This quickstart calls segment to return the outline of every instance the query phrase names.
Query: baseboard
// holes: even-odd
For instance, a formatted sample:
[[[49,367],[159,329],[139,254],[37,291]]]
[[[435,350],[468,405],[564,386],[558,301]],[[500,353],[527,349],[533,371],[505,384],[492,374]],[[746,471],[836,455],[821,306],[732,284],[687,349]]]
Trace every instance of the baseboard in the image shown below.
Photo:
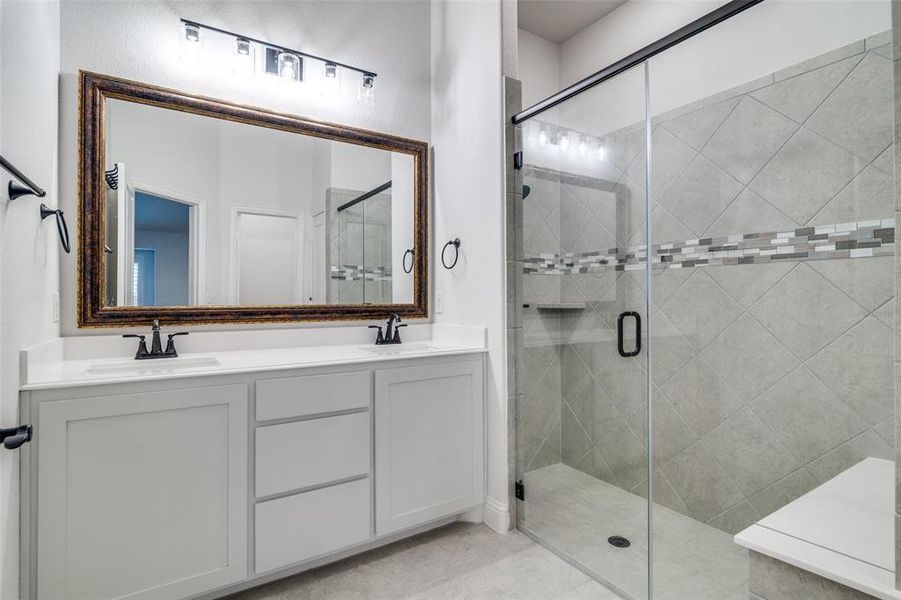
[[[486,497],[484,505],[484,517],[483,522],[485,523],[496,532],[505,534],[510,532],[511,528],[509,507],[506,503],[502,503],[490,497]]]

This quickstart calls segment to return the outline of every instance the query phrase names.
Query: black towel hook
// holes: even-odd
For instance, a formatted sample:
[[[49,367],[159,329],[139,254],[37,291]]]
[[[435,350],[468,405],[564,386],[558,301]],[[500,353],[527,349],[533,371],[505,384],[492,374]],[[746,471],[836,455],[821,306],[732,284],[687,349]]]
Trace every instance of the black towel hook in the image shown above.
[[[64,216],[63,211],[59,209],[51,209],[42,203],[40,207],[40,213],[42,221],[51,215],[55,215],[59,238],[64,250],[67,254],[70,253],[70,243],[68,230]]]
[[[413,269],[414,263],[415,253],[414,249],[407,249],[404,253],[402,260],[402,268],[405,273],[411,273]],[[409,268],[407,267],[407,263],[406,259],[408,255],[412,258],[409,263]]]
[[[459,256],[459,248],[461,244],[461,241],[459,237],[454,239],[447,242],[444,246],[441,253],[441,258],[442,264],[445,268],[449,270],[454,268],[457,263]],[[445,252],[449,246],[453,246],[455,250],[454,258],[452,263],[448,265],[445,259]]]

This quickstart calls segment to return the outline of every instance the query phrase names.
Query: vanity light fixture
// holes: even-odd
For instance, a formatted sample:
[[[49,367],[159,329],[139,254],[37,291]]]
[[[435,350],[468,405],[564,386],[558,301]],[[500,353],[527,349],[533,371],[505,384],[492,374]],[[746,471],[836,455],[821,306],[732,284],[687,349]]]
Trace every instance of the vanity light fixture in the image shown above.
[[[588,141],[587,137],[583,135],[580,139],[579,147],[579,151],[580,155],[585,156],[588,154]]]
[[[322,82],[323,94],[329,96],[338,96],[340,91],[339,72],[351,71],[361,74],[360,85],[357,99],[360,104],[370,106],[375,104],[375,79],[377,74],[371,71],[241,34],[193,21],[181,19],[181,34],[180,43],[182,59],[187,63],[200,64],[202,60],[202,49],[204,36],[210,32],[232,38],[233,46],[232,69],[236,75],[253,77],[258,67],[265,73],[277,76],[283,79],[299,82],[304,81],[304,62],[310,61],[322,63],[324,71]],[[261,53],[259,62],[255,57],[256,52]],[[212,47],[223,47],[212,43]]]
[[[540,129],[539,136],[539,142],[540,146],[546,146],[549,140],[548,132],[546,127],[542,125]]]
[[[324,76],[322,88],[322,95],[333,98],[340,96],[340,84],[338,74],[338,67],[335,63],[327,62],[324,66]]]
[[[182,61],[193,66],[197,66],[201,63],[202,57],[202,40],[200,27],[195,24],[187,22],[183,22],[182,27],[182,34],[180,37],[180,53]]]
[[[375,89],[374,87],[375,75],[370,73],[364,73],[362,76],[362,81],[358,96],[358,103],[367,106],[373,106],[375,103]]]
[[[233,57],[233,70],[236,75],[247,78],[253,78],[255,67],[253,46],[250,41],[245,38],[239,37],[235,39],[235,53]]]
[[[301,68],[301,61],[299,56],[282,50],[278,55],[278,73],[281,78],[290,81],[302,81]]]

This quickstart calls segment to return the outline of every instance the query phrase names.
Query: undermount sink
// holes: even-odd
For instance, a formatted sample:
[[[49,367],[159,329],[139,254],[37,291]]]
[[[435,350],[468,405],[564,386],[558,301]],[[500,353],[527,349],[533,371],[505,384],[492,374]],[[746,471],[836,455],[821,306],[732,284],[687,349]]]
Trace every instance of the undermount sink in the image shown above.
[[[216,366],[221,363],[215,356],[202,357],[157,359],[102,362],[90,365],[85,369],[87,375],[135,375],[176,372],[191,369]]]
[[[389,344],[376,346],[370,346],[362,347],[361,349],[375,354],[384,355],[393,355],[414,354],[438,350],[442,348],[424,342],[419,343],[399,344],[393,345]]]

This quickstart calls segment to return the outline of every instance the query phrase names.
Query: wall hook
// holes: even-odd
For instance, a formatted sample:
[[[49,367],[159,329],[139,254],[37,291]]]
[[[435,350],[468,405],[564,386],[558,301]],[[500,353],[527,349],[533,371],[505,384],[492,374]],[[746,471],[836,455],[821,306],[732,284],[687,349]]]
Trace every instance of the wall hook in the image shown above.
[[[51,209],[42,203],[40,209],[41,221],[52,215],[56,216],[57,229],[61,244],[66,253],[70,253],[70,243],[68,230],[63,211],[59,209]]]
[[[459,248],[461,244],[461,241],[459,237],[454,239],[447,242],[444,246],[441,253],[441,258],[442,264],[445,268],[449,270],[454,268],[457,263],[459,256]],[[445,259],[445,253],[449,246],[453,246],[455,252],[454,255],[453,261],[449,266]]]

